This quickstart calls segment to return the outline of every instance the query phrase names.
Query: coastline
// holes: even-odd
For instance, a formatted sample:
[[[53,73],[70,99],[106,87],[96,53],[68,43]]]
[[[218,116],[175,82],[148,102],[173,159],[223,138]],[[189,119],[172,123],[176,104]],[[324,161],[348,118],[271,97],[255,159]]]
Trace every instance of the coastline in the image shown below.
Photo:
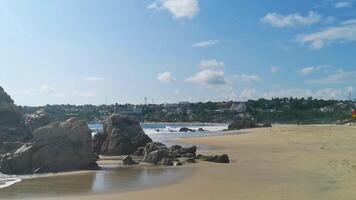
[[[286,199],[298,200],[303,199],[328,199],[332,200],[347,199],[352,199],[356,194],[353,187],[356,183],[356,157],[352,152],[356,151],[355,141],[356,143],[355,127],[335,125],[308,125],[304,126],[286,125],[279,125],[271,128],[245,129],[242,135],[240,131],[222,132],[218,135],[186,138],[179,138],[176,142],[187,144],[198,144],[208,145],[213,148],[198,149],[198,153],[209,154],[216,154],[229,153],[231,164],[224,164],[205,162],[175,168],[181,171],[188,171],[189,173],[159,184],[148,185],[147,187],[138,187],[127,190],[114,190],[107,192],[81,194],[50,198],[46,197],[41,199],[91,200],[98,199],[106,200],[135,199],[190,199],[245,199],[249,200]],[[123,178],[116,180],[124,182]],[[162,167],[155,167],[158,171]]]
[[[356,158],[352,152],[356,151],[355,143],[356,142],[355,127],[337,126],[332,125],[326,126],[296,126],[284,125],[271,128],[263,128],[246,130],[248,134],[236,134],[215,136],[179,139],[180,141],[189,144],[206,144],[218,147],[211,150],[203,150],[212,153],[227,152],[233,161],[227,165],[205,162],[192,165],[196,169],[192,175],[172,184],[135,191],[120,193],[113,193],[73,197],[66,197],[67,200],[101,199],[105,200],[128,199],[196,199],[245,199],[249,200],[286,199],[298,200],[303,199],[328,199],[332,200],[347,199],[352,199],[356,194],[353,187],[356,183]],[[58,200],[65,198],[53,198]]]

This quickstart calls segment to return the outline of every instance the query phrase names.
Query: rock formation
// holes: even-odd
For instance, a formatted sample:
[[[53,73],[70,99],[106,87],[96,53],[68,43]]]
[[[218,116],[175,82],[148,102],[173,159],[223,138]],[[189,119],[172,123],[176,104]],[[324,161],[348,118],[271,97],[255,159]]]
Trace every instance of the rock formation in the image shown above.
[[[49,115],[44,109],[41,109],[32,114],[26,114],[24,117],[24,124],[28,130],[32,133],[38,128],[45,126],[51,123],[51,119]]]
[[[196,154],[195,155],[197,148],[198,147],[194,146],[187,148],[183,148],[182,146],[178,145],[174,145],[168,148],[164,144],[157,142],[153,142],[147,144],[144,149],[144,153],[143,161],[149,163],[157,165],[175,165],[176,162],[180,162],[178,158],[184,157],[193,158]]]
[[[74,118],[71,118],[64,122],[56,122],[40,128],[36,129],[33,134],[33,139],[16,150],[12,152],[3,155],[0,159],[0,171],[7,174],[21,174],[42,173],[66,171],[70,170],[91,169],[98,167],[95,161],[99,158],[93,153],[91,131],[86,124]]]
[[[20,110],[14,103],[10,96],[4,91],[2,87],[0,87],[0,155],[4,153],[13,149],[17,148],[22,145],[22,143],[30,140],[32,136],[29,131],[26,130],[21,123],[21,114]]]
[[[95,145],[96,150],[100,149],[100,152],[96,152],[105,155],[129,155],[133,153],[140,147],[144,147],[147,143],[152,142],[152,139],[146,135],[140,125],[139,121],[133,118],[128,116],[124,116],[117,114],[113,114],[106,119],[103,124],[103,131],[102,135],[96,136]]]

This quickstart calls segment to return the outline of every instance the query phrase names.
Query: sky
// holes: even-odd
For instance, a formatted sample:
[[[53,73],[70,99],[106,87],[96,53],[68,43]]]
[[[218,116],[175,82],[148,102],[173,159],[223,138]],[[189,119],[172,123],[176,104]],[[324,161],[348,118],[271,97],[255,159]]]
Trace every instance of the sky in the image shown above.
[[[328,99],[347,99],[349,92],[356,98],[356,50],[356,0],[321,0],[317,1],[303,0],[162,0],[75,0],[53,0],[49,1],[37,0],[0,0],[0,84],[19,105],[74,104],[130,103],[141,104],[146,96],[149,103],[159,103],[189,101],[243,101],[249,99],[280,97],[310,97]]]

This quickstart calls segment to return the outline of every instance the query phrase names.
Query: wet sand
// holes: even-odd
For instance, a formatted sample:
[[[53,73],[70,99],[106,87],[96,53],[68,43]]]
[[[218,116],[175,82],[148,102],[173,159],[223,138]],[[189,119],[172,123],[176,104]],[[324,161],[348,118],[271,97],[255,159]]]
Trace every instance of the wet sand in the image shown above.
[[[329,200],[351,200],[356,198],[356,128],[343,126],[276,126],[272,128],[265,128],[246,130],[246,134],[187,138],[181,139],[182,142],[189,144],[205,144],[212,145],[218,148],[203,150],[205,154],[215,154],[228,153],[232,163],[224,164],[204,162],[180,168],[184,171],[192,169],[192,173],[176,181],[147,188],[128,191],[118,189],[117,192],[83,194],[83,195],[55,199],[78,200],[93,200],[100,199],[105,200],[136,199],[155,200],[166,199],[179,200],[183,199],[208,200],[223,199],[234,200],[238,199],[251,200],[314,200],[318,199]],[[77,181],[79,187],[81,182]],[[126,181],[121,179],[116,181]]]
[[[167,199],[194,199],[198,200],[220,199],[269,200],[314,200],[318,199],[329,200],[341,200],[355,199],[356,193],[356,131],[355,127],[335,126],[279,126],[271,128],[265,128],[249,130],[246,134],[196,138],[184,139],[184,142],[193,144],[197,143],[214,145],[221,148],[215,149],[210,153],[229,153],[233,162],[229,164],[205,163],[193,165],[196,169],[192,175],[177,183],[138,191],[94,196],[83,196],[79,198],[71,198],[76,200],[93,199],[113,200],[128,199],[144,199],[148,200]]]

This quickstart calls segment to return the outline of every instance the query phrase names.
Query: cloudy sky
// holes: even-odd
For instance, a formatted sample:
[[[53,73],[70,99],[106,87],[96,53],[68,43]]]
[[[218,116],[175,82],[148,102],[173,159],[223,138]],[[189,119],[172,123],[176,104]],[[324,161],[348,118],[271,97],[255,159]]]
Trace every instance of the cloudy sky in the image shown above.
[[[36,105],[69,103],[74,104],[104,104],[107,96],[108,103],[143,103],[146,96],[150,102],[159,103],[163,102],[237,100],[291,96],[331,99],[346,99],[349,91],[356,90],[356,0],[322,0],[318,1],[302,0],[295,1],[275,0],[147,0],[108,0],[104,1],[84,0],[53,0],[49,1],[37,0],[1,0],[0,5],[0,86],[4,87],[17,103],[23,105]]]

